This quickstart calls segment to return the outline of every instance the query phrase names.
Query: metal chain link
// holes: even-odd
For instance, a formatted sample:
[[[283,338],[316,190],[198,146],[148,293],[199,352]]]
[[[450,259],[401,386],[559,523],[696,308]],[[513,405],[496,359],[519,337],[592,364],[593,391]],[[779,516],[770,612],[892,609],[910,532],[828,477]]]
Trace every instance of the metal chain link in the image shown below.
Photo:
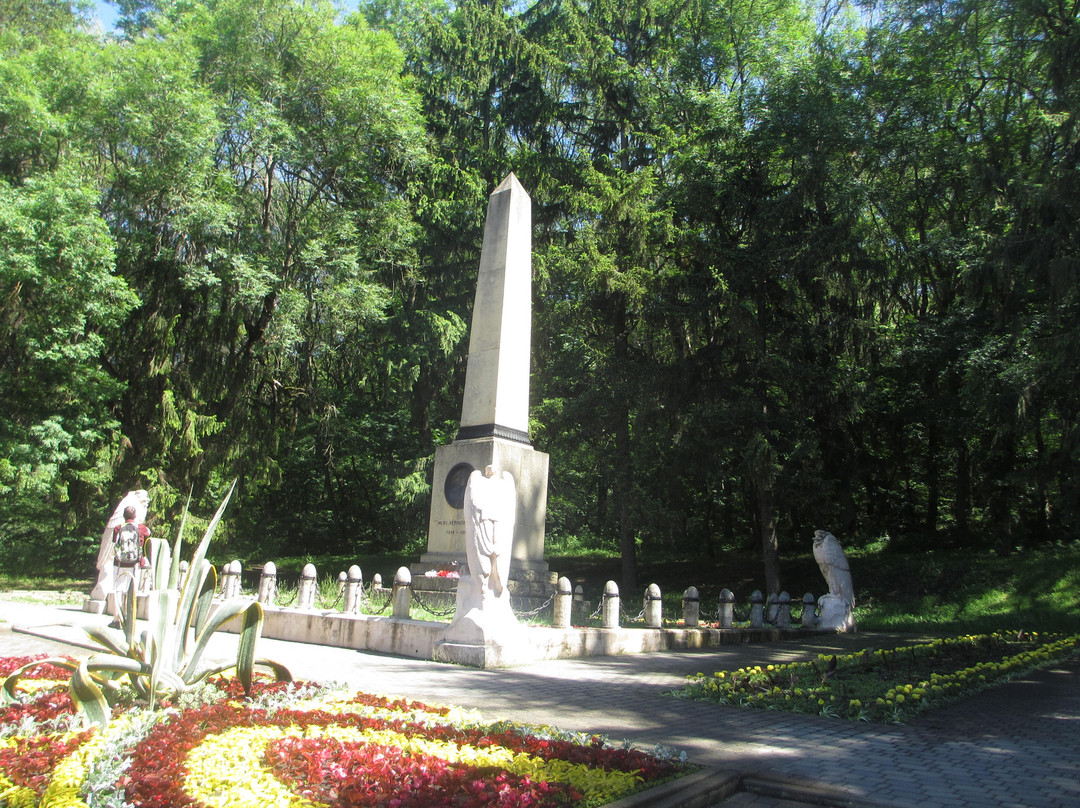
[[[374,606],[375,599],[374,595],[376,591],[374,585],[369,589],[369,594],[367,598],[361,598],[366,601],[372,610],[369,614],[376,615],[380,615],[389,610],[392,602],[392,590],[386,590],[388,593],[381,607],[375,609]]]
[[[287,602],[283,602],[276,605],[284,607],[288,607],[293,605],[297,602],[299,594],[299,587],[294,592],[292,598]],[[275,585],[275,599],[280,598],[280,590]]]
[[[602,612],[604,603],[608,595],[603,594],[596,609],[587,619],[594,619],[600,616]]]
[[[328,606],[324,604],[321,608],[328,609],[336,609],[340,606],[344,606],[344,589],[338,595],[336,599],[331,603]]]
[[[456,611],[456,604],[446,609],[440,608],[434,608],[423,600],[418,591],[414,589],[412,592],[413,599],[423,608],[435,617],[443,617],[453,615]]]
[[[718,608],[715,612],[699,607],[699,619],[706,623],[719,623],[720,612]]]
[[[520,618],[524,618],[533,617],[537,615],[551,604],[552,604],[558,592],[553,592],[546,602],[535,609],[525,612],[514,610],[515,615]]]

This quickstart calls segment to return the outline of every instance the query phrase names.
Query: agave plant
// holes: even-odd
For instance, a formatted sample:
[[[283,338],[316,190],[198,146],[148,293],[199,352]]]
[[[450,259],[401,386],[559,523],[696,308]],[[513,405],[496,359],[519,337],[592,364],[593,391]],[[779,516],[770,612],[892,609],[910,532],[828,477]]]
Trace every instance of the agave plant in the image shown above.
[[[151,563],[152,586],[147,595],[147,627],[137,632],[137,601],[135,585],[127,587],[120,613],[120,627],[81,626],[90,638],[103,650],[75,663],[62,657],[36,661],[13,672],[3,683],[0,696],[6,704],[16,698],[15,687],[20,677],[33,667],[48,663],[72,671],[69,689],[73,702],[91,723],[106,726],[111,716],[110,704],[115,703],[127,682],[142,701],[153,707],[158,701],[186,694],[210,676],[234,668],[246,694],[250,689],[255,666],[267,667],[280,681],[292,681],[288,669],[278,663],[254,657],[264,618],[260,603],[236,597],[214,605],[217,572],[204,556],[235,488],[234,481],[196,548],[187,573],[181,583],[180,556],[190,497],[184,511],[173,547],[164,539],[149,538],[146,543]],[[238,618],[242,620],[235,663],[203,666],[199,665],[210,638],[223,624]]]

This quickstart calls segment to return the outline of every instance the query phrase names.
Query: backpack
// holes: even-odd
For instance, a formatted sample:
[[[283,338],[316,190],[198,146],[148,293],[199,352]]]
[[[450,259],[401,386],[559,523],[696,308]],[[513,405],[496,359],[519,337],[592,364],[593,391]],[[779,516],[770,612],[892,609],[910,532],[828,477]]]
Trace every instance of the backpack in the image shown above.
[[[141,547],[142,543],[138,526],[126,521],[117,531],[115,561],[120,566],[137,566],[142,556]]]

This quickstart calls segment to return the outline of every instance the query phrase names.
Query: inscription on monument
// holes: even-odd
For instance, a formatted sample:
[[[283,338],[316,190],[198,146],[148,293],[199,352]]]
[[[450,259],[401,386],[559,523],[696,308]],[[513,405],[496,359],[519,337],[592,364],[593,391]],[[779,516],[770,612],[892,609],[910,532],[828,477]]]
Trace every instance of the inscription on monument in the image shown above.
[[[451,536],[465,535],[465,524],[464,520],[436,520],[436,524],[439,528],[443,529],[446,535]]]

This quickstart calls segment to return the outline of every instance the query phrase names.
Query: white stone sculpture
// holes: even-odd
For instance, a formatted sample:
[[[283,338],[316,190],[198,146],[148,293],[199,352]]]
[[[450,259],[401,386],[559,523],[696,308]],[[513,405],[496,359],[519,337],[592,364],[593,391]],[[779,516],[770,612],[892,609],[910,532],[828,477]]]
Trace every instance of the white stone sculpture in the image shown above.
[[[469,476],[464,499],[464,514],[468,571],[458,580],[456,616],[446,635],[447,641],[485,644],[504,637],[519,625],[512,611],[507,583],[509,576],[517,508],[516,484],[512,475],[489,465],[483,471],[475,470]]]
[[[830,591],[819,600],[820,614],[818,627],[840,631],[855,630],[854,613],[855,599],[849,563],[841,545],[834,535],[825,530],[816,530],[813,541],[813,553]]]
[[[489,465],[482,471],[473,471],[466,486],[464,509],[466,536],[466,549],[471,576],[478,581],[482,595],[487,599],[502,597],[509,579],[509,571],[517,506],[515,480],[507,470],[497,474],[493,466]]]
[[[114,551],[113,529],[125,521],[123,515],[126,508],[130,506],[135,507],[135,520],[137,524],[143,523],[147,515],[149,503],[149,493],[142,489],[128,492],[115,508],[102,533],[97,560],[98,579],[88,599],[84,605],[84,610],[99,613],[105,611],[107,602],[116,590],[116,567],[113,562]]]

